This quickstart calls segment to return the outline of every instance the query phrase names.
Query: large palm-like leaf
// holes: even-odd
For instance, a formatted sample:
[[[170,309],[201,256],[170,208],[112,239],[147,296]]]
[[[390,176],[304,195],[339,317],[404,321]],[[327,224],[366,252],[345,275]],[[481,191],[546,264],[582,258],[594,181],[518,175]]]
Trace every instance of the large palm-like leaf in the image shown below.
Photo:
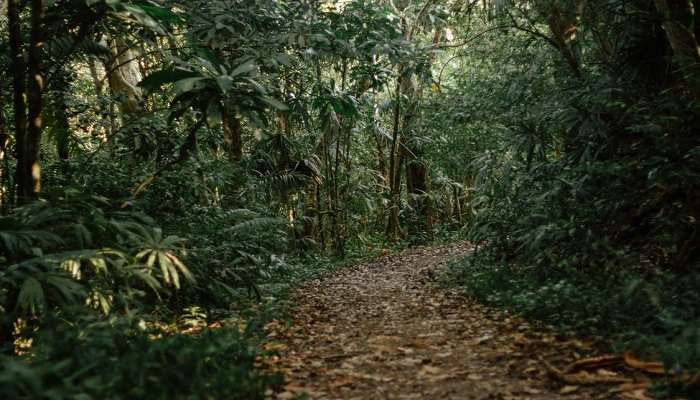
[[[171,104],[172,118],[177,118],[191,108],[201,111],[210,125],[220,123],[222,114],[229,104],[235,104],[236,108],[242,111],[259,113],[268,108],[279,110],[285,110],[287,106],[270,96],[265,86],[256,80],[259,68],[257,62],[251,58],[237,60],[233,65],[223,62],[211,54],[206,57],[196,57],[188,63],[182,63],[178,66],[157,71],[145,78],[139,85],[150,91],[158,90],[165,85],[171,85],[171,93],[173,97]]]
[[[147,267],[149,271],[155,271],[157,267],[162,277],[161,278],[166,285],[180,288],[180,278],[181,274],[186,280],[193,282],[195,278],[182,261],[178,258],[179,248],[184,240],[176,236],[172,236],[163,237],[162,230],[158,228],[153,229],[142,229],[132,235],[131,240],[137,245],[138,251],[135,257],[138,261]]]

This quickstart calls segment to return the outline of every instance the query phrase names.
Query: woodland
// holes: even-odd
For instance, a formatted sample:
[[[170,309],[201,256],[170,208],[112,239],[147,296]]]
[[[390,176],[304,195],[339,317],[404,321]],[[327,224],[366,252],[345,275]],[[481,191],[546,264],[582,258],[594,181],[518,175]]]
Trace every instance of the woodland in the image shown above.
[[[603,399],[700,398],[700,0],[0,0],[0,399],[301,399],[308,398]]]

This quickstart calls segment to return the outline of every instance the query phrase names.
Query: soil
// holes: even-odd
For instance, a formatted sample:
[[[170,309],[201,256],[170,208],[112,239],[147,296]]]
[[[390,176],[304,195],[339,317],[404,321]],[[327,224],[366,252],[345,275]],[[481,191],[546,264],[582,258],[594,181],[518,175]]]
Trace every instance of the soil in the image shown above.
[[[594,341],[561,336],[543,327],[534,327],[522,319],[485,307],[458,290],[441,287],[438,278],[448,262],[466,254],[470,249],[468,243],[450,246],[422,247],[368,261],[309,282],[295,290],[293,297],[292,324],[274,322],[267,326],[272,346],[277,346],[278,354],[268,360],[268,365],[285,373],[286,379],[283,389],[269,396],[281,400],[298,398],[323,399],[471,399],[477,400],[548,399],[649,399],[645,393],[647,381],[627,370],[607,366],[609,356],[599,357],[599,344]],[[576,367],[593,367],[595,371],[573,371],[572,364]]]

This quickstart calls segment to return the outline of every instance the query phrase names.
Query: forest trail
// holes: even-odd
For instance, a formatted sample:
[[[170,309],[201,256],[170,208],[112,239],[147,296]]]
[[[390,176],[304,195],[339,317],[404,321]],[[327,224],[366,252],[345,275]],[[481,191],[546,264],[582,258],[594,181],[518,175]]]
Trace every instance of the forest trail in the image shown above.
[[[449,260],[467,252],[468,245],[413,249],[360,264],[308,283],[295,291],[292,298],[297,307],[293,310],[294,323],[290,328],[274,322],[269,328],[271,336],[282,343],[280,354],[269,362],[284,372],[287,378],[283,391],[274,395],[278,399],[295,399],[299,393],[306,393],[310,399],[501,399],[572,399],[617,398],[594,388],[552,382],[544,365],[568,363],[573,353],[579,357],[594,346],[578,341],[565,341],[550,333],[539,332],[520,319],[498,314],[458,293],[437,286],[436,277]]]

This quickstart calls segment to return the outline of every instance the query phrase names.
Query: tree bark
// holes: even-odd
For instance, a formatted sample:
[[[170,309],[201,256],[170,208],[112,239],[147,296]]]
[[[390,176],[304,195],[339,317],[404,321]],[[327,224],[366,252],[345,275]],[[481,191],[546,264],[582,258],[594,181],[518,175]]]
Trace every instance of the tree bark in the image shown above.
[[[66,94],[69,84],[64,71],[58,71],[56,77],[57,90],[52,92],[51,107],[51,120],[49,124],[52,135],[55,139],[57,154],[65,173],[65,164],[69,158],[69,150],[70,128],[68,120]]]
[[[142,111],[143,107],[142,102],[143,98],[141,89],[136,85],[142,80],[142,76],[138,61],[137,53],[133,50],[122,40],[118,38],[108,38],[112,55],[111,59],[106,68],[109,86],[113,95],[119,99],[120,111],[124,114],[136,114]]]
[[[231,162],[236,163],[240,162],[242,158],[242,138],[241,134],[242,132],[241,121],[236,115],[232,115],[228,110],[223,110],[222,117],[224,137],[224,146],[229,158]]]
[[[390,187],[389,212],[386,230],[387,239],[393,241],[397,240],[400,235],[400,222],[399,218],[400,206],[401,172],[401,167],[403,160],[403,153],[399,147],[401,143],[400,132],[401,100],[403,84],[402,69],[400,69],[395,88],[396,96],[394,107],[392,137],[392,141],[390,150],[389,167],[388,175]]]
[[[376,226],[382,226],[384,219],[384,208],[383,199],[385,194],[385,190],[388,180],[385,151],[386,143],[386,139],[377,132],[374,132],[375,141],[376,141],[377,172],[376,185],[377,199]],[[378,107],[375,103],[374,110],[374,120],[379,121],[380,117]]]
[[[461,226],[463,221],[461,204],[458,187],[456,185],[452,187],[453,197],[454,209],[453,213],[457,216],[457,220]]]
[[[26,87],[26,67],[24,59],[20,15],[20,0],[10,0],[7,5],[8,25],[8,30],[12,62],[13,90],[13,97],[15,141],[15,157],[17,161],[15,173],[15,182],[17,186],[17,194],[20,198],[25,189],[25,154],[24,150],[27,133],[27,106],[25,101]]]
[[[24,189],[19,191],[23,198],[36,198],[41,190],[41,172],[39,159],[41,135],[43,126],[43,118],[42,114],[44,81],[41,56],[43,44],[43,32],[44,4],[43,0],[31,0],[31,27],[28,62],[28,122],[27,135],[24,148],[25,157],[24,174]]]
[[[695,98],[700,98],[700,49],[696,32],[699,28],[696,23],[700,12],[697,8],[699,1],[694,0],[692,6],[690,0],[654,0],[656,7],[662,18],[662,25],[674,54],[674,58],[680,67],[682,75],[689,89]]]
[[[103,87],[104,85],[102,80],[99,75],[97,63],[95,60],[89,60],[89,68],[91,76],[95,90],[97,96],[102,96],[103,92]]]
[[[402,136],[406,147],[406,179],[407,189],[416,220],[409,227],[412,233],[418,233],[422,231],[429,232],[432,228],[433,218],[428,195],[430,190],[428,169],[422,157],[423,151],[420,144],[416,142],[415,137],[415,122],[418,112],[418,104],[423,95],[424,89],[422,84],[416,83],[414,84],[406,85],[405,92],[409,98],[404,117]],[[442,37],[442,29],[436,29],[433,36],[433,46],[438,47]],[[428,61],[431,65],[434,57],[429,57]]]
[[[576,39],[577,28],[576,23],[576,10],[563,11],[555,6],[552,10],[547,20],[553,40],[556,44],[561,54],[575,77],[580,79],[582,75],[579,59],[573,47]]]
[[[7,124],[4,117],[4,113],[0,112],[0,213],[3,214],[9,209],[10,198],[9,193],[10,191],[8,179],[9,168],[7,156],[7,151],[11,143],[10,137],[7,131]],[[0,96],[2,96],[2,89],[0,86]]]

